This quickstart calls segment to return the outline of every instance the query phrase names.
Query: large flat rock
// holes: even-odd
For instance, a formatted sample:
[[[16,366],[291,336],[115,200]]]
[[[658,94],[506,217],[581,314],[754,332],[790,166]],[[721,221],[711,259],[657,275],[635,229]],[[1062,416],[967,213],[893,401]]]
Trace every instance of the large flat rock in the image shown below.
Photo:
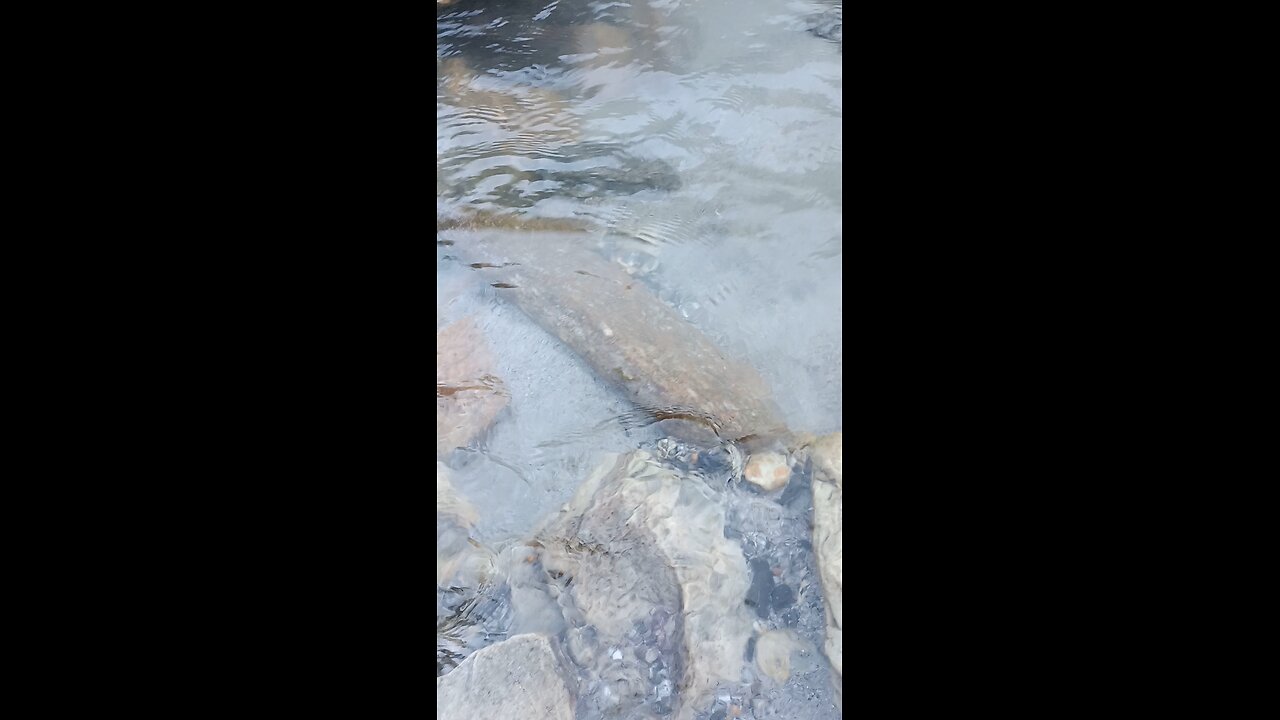
[[[574,711],[570,694],[562,676],[560,666],[547,637],[539,634],[522,634],[482,649],[471,655],[450,673],[436,679],[437,720],[472,720],[482,718],[527,718],[531,720],[574,720]]]

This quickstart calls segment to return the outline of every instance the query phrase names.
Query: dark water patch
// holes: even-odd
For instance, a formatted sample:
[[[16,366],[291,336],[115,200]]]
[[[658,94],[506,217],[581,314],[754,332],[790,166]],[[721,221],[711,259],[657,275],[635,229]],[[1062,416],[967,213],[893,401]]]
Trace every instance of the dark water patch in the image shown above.
[[[768,618],[770,611],[770,605],[774,586],[772,569],[767,561],[753,558],[750,562],[751,584],[746,595],[745,604],[754,608],[758,616],[762,618]]]

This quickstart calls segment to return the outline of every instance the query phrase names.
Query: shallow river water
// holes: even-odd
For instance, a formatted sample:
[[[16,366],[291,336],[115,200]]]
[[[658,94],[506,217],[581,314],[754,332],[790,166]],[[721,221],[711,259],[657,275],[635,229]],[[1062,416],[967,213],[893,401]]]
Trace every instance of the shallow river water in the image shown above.
[[[839,718],[838,675],[823,652],[829,614],[813,545],[813,467],[794,438],[823,436],[842,430],[842,3],[819,0],[455,0],[437,4],[437,329],[457,352],[438,361],[438,403],[478,397],[458,415],[437,416],[438,534],[448,566],[437,574],[438,675],[447,676],[476,651],[528,632],[548,638],[577,718]],[[752,427],[731,438],[727,424],[700,435],[636,399],[679,395],[682,357],[704,375],[698,390],[716,381],[721,368],[692,350],[705,344],[758,378],[783,430],[771,447],[791,465],[788,485],[765,490],[743,480],[743,464],[772,437]],[[584,294],[588,333],[556,334],[568,281],[611,274],[662,305],[662,323],[643,328],[633,307]],[[589,344],[637,342],[636,336],[670,338],[673,349],[644,378],[645,359],[607,373]],[[626,523],[603,519],[637,481],[644,483],[651,539],[631,550],[632,536],[610,528],[638,526],[634,504]],[[633,594],[608,606],[629,621],[614,634],[594,616],[585,578],[599,576],[604,586],[630,581]],[[701,625],[728,628],[723,636],[746,641],[712,660],[687,657]],[[679,555],[684,540],[713,545],[709,586]],[[561,511],[594,472],[618,493],[587,498],[570,516]],[[663,535],[662,518],[684,513],[716,536]],[[734,606],[699,618],[690,598]],[[575,545],[557,555],[548,539],[574,533]],[[742,392],[737,370],[725,370],[726,393]],[[785,663],[771,669],[756,651],[766,646]],[[556,586],[557,572],[582,579],[573,588]],[[589,544],[609,556],[607,569],[585,549]],[[662,488],[671,489],[674,504],[657,508]],[[449,507],[442,509],[440,477],[447,477]],[[554,712],[530,710],[526,717],[557,717]],[[483,561],[453,559],[480,553]]]

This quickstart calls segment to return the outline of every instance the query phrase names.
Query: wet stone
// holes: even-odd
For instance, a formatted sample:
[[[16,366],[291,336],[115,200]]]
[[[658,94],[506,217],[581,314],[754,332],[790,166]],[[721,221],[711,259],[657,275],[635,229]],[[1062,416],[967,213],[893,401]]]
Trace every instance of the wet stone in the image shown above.
[[[476,652],[449,674],[436,680],[437,719],[446,720],[485,717],[536,717],[551,720],[572,720],[574,716],[572,702],[560,668],[546,635],[522,634]]]
[[[803,643],[788,631],[773,630],[763,634],[758,641],[757,665],[761,672],[766,675],[779,685],[785,684],[792,674],[791,665],[791,655],[803,647]]]
[[[777,495],[761,495],[750,492],[748,483],[733,484],[727,493],[729,524],[739,529],[757,597],[767,585],[768,616],[757,620],[757,627],[767,632],[783,631],[808,648],[823,648],[827,627],[817,556],[814,552],[810,479],[805,472],[809,465],[802,449],[797,449],[799,462],[794,468],[791,482],[783,493],[795,498],[796,508],[777,503]],[[837,682],[825,664],[803,678],[796,676],[800,668],[811,668],[813,663],[796,662],[797,654],[791,655],[789,679],[780,686],[759,669],[761,646],[757,640],[750,663],[772,688],[758,688],[744,703],[744,717],[752,717],[757,693],[762,693],[771,700],[761,705],[754,718],[833,718],[836,690],[831,686]],[[778,657],[770,667],[782,672]],[[775,594],[778,603],[791,602],[780,608],[775,606]],[[765,568],[772,582],[765,581]]]
[[[651,454],[642,451],[626,456],[611,456],[580,487],[573,499],[535,534],[542,548],[541,565],[557,579],[558,601],[571,625],[595,627],[595,639],[570,631],[569,650],[588,689],[579,695],[579,718],[649,717],[658,704],[673,708],[680,720],[692,720],[713,689],[740,680],[742,652],[750,633],[750,622],[741,603],[748,586],[746,567],[740,547],[723,537],[724,516],[714,488],[695,477],[686,477],[661,464]]]
[[[602,380],[617,385],[638,408],[680,431],[684,440],[732,439],[775,433],[782,429],[781,413],[773,397],[773,389],[754,367],[725,353],[645,285],[593,250],[594,240],[587,234],[488,231],[466,232],[446,230],[437,234],[455,242],[464,261],[489,263],[484,280],[512,286],[501,295],[521,308],[531,319],[574,351]]]
[[[774,608],[781,610],[791,606],[795,601],[795,592],[786,584],[776,586],[773,591],[771,597],[771,601]]]
[[[767,492],[773,492],[786,485],[791,474],[786,457],[778,453],[759,453],[751,456],[745,468],[744,477],[748,482]]]

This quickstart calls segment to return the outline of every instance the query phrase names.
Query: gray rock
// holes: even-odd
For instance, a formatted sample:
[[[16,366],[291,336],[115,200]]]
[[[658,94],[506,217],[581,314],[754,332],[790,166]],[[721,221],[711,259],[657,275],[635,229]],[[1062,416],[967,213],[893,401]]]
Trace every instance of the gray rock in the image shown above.
[[[537,718],[541,720],[574,720],[573,705],[557,659],[546,636],[535,634],[523,634],[477,651],[450,673],[436,680],[437,720],[470,720],[474,718]]]
[[[724,537],[724,512],[713,489],[696,477],[683,477],[642,450],[629,455],[611,456],[586,480],[570,502],[536,535],[543,546],[542,565],[559,584],[559,600],[575,628],[568,631],[573,658],[584,661],[583,672],[597,682],[582,698],[601,713],[624,717],[644,705],[655,707],[673,700],[677,718],[687,720],[703,709],[718,687],[740,682],[744,651],[752,627],[743,602],[747,588],[746,566],[739,544]]]

